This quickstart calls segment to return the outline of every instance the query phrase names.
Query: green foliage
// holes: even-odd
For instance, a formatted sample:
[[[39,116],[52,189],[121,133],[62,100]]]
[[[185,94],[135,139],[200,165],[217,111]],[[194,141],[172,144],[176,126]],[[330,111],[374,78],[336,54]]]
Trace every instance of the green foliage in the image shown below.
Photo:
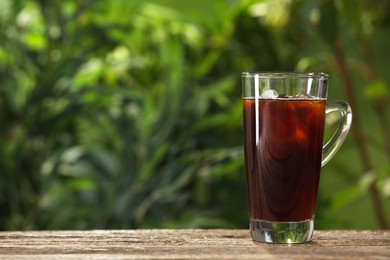
[[[83,229],[104,228],[177,227],[244,228],[248,225],[242,148],[240,72],[254,70],[321,70],[334,75],[337,70],[330,45],[340,36],[352,47],[346,54],[358,77],[367,73],[367,66],[360,56],[355,37],[376,43],[375,34],[389,29],[389,10],[361,0],[352,8],[349,1],[282,0],[278,1],[229,1],[221,0],[205,1],[157,0],[153,1],[117,0],[84,1],[2,0],[0,6],[0,228],[4,230],[37,229]],[[350,160],[359,161],[357,155],[349,155],[356,145],[350,141],[328,165],[323,176],[325,193],[320,194],[317,218],[320,228],[335,228],[330,223],[341,226],[349,222],[348,215],[338,218],[339,211],[368,196],[367,180],[361,180],[360,169],[349,168]],[[371,102],[388,99],[389,76],[379,72],[376,80],[362,79],[354,93]],[[383,198],[388,199],[390,174],[387,158],[380,155],[369,178],[375,180]],[[330,98],[341,96],[337,77],[333,75]],[[373,103],[368,103],[362,108],[372,112]],[[368,228],[351,223],[349,227]],[[341,177],[331,173],[342,171]],[[372,156],[379,153],[373,148]]]
[[[328,0],[323,2],[321,7],[320,8],[320,13],[319,30],[320,34],[328,44],[332,45],[339,36],[338,37],[339,32],[338,23],[338,14],[336,10],[335,1],[331,0]]]

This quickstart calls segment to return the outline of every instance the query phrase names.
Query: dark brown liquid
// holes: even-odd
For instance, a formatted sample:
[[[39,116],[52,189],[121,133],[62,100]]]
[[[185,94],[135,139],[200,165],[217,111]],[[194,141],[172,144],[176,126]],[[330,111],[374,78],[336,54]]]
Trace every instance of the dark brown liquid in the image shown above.
[[[244,119],[244,148],[250,218],[271,221],[300,221],[314,218],[321,165],[324,128],[326,100],[318,100],[277,99],[273,100],[259,99],[244,99],[243,103]]]

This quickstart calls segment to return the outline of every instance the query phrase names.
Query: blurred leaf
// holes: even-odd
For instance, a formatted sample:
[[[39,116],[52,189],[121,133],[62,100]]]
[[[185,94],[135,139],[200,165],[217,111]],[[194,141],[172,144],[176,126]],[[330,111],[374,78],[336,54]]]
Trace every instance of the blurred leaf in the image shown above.
[[[269,27],[274,30],[280,30],[284,28],[288,24],[290,16],[289,12],[290,12],[291,0],[280,0],[276,1],[272,0],[264,0],[251,6],[249,10],[251,15],[255,17],[259,17]]]
[[[339,31],[338,26],[338,14],[335,5],[335,1],[331,0],[323,0],[325,1],[321,1],[320,12],[320,20],[318,26],[319,32],[320,34],[329,45],[333,45],[334,41],[338,38]]]
[[[376,180],[376,173],[373,171],[371,171],[366,173],[361,177],[360,182],[360,187],[364,190],[368,191],[371,186]]]
[[[164,143],[159,146],[156,150],[152,151],[152,154],[148,155],[148,163],[143,165],[138,176],[137,177],[137,181],[144,182],[148,180],[149,178],[153,178],[154,170],[154,169],[158,168],[158,164],[161,164],[164,158],[165,157],[169,147],[169,143]]]
[[[384,81],[380,80],[375,80],[377,81],[370,82],[369,84],[365,86],[364,93],[365,97],[370,98],[368,99],[373,99],[386,98],[384,97],[388,96],[389,90],[387,85]]]
[[[109,174],[113,174],[117,172],[118,172],[118,161],[111,152],[101,148],[95,146],[93,150],[89,153],[94,159],[96,164],[99,171],[102,171]]]
[[[75,87],[90,86],[96,85],[98,81],[103,74],[104,69],[104,65],[102,61],[99,59],[95,58],[85,63],[87,64],[83,65],[79,72],[76,76],[73,81],[73,84]]]
[[[386,197],[384,198],[390,198],[390,177],[389,177],[385,179],[380,182],[378,186],[382,187],[381,188],[381,190],[382,194]]]
[[[390,164],[385,164],[384,166],[379,169],[375,177],[376,177],[377,185],[379,191],[381,192],[385,199],[389,198],[390,196]]]
[[[86,191],[95,189],[96,187],[95,183],[92,180],[88,179],[76,179],[69,182],[68,182],[66,186],[69,191]]]
[[[45,47],[46,45],[46,40],[43,36],[41,31],[41,33],[34,33],[32,32],[25,35],[25,39],[24,39],[27,46],[32,49],[41,49]]]
[[[11,12],[11,0],[3,0],[1,1],[0,2],[0,20],[5,21],[8,17]]]
[[[356,185],[345,189],[332,196],[331,206],[332,208],[337,209],[344,207],[349,204],[353,201],[357,200],[362,194],[362,190],[360,186]]]
[[[222,53],[221,52],[219,49],[215,49],[206,55],[204,59],[203,58],[197,67],[196,67],[194,71],[197,78],[201,78],[208,74],[218,60],[219,60]]]
[[[354,31],[359,30],[363,13],[363,1],[361,0],[352,1],[346,0],[338,0],[340,1],[335,1],[336,5],[339,9],[341,14],[346,18],[351,25],[351,27]]]

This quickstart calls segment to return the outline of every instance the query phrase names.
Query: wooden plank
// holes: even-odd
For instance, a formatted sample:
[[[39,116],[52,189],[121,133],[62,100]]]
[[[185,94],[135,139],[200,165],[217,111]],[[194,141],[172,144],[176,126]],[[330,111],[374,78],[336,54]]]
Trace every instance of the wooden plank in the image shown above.
[[[390,259],[390,231],[315,231],[313,242],[304,244],[290,245],[272,245],[252,242],[248,230],[197,230],[106,230],[84,231],[39,231],[17,232],[0,232],[0,259],[311,259],[315,258],[328,259]]]

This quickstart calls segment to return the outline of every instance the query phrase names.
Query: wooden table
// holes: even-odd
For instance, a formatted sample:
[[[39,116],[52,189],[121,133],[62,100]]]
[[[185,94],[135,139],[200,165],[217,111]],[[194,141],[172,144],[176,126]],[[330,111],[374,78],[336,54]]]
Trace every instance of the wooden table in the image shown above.
[[[390,231],[315,231],[313,242],[294,245],[275,245],[255,243],[251,240],[248,230],[201,230],[107,230],[85,231],[38,231],[16,232],[0,232],[0,259],[355,259],[390,259]]]

